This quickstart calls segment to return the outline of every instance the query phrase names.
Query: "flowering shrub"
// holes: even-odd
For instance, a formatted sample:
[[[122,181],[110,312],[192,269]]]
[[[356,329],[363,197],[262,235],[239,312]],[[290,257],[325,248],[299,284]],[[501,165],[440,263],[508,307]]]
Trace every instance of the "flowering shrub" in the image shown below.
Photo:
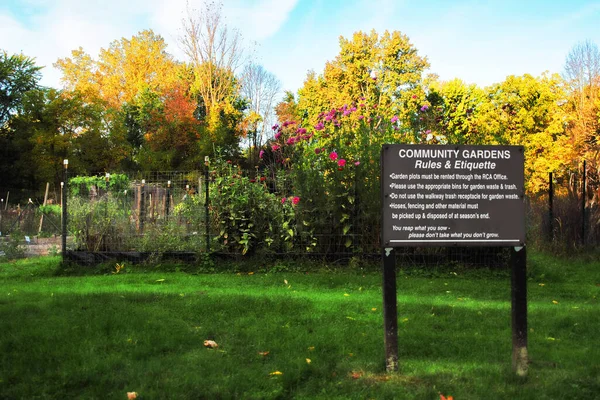
[[[322,235],[319,246],[335,251],[360,251],[365,247],[355,241],[358,232],[367,229],[371,232],[371,243],[378,242],[380,189],[378,181],[380,172],[379,162],[381,147],[384,143],[419,143],[428,141],[427,135],[404,126],[398,117],[383,118],[377,105],[362,98],[352,104],[320,113],[314,126],[302,126],[295,121],[285,122],[274,127],[274,138],[266,147],[272,151],[270,162],[264,165],[271,170],[281,169],[289,172],[287,176],[293,192],[301,198],[305,217],[303,222]],[[427,111],[429,106],[421,105],[417,112]]]
[[[297,215],[301,200],[299,196],[280,197],[280,193],[284,193],[283,188],[274,188],[270,187],[271,180],[264,175],[253,178],[247,177],[238,166],[217,160],[212,173],[212,186],[210,190],[210,205],[211,221],[214,225],[212,230],[217,233],[215,239],[218,245],[218,250],[234,253],[246,254],[257,251],[272,252],[289,251],[296,245],[295,240],[300,233],[303,237],[310,234],[307,230],[297,228],[303,225]]]

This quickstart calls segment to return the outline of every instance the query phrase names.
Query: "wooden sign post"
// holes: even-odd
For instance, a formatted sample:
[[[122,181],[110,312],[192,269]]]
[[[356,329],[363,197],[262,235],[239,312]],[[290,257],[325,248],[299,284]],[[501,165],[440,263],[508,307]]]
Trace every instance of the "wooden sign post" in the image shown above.
[[[524,155],[523,146],[399,145],[383,145],[381,156],[382,232],[383,264],[383,287],[386,365],[387,371],[395,371],[398,367],[395,259],[394,248],[408,246],[422,247],[430,246],[500,246],[512,248],[512,293],[513,367],[516,373],[522,376],[527,374],[527,311],[524,189]]]

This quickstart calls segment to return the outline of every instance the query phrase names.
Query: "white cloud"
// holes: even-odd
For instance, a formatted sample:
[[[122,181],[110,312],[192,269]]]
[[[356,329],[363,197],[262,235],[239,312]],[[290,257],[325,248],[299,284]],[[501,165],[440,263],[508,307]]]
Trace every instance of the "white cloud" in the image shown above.
[[[298,0],[260,0],[252,2],[241,0],[229,0],[224,5],[224,13],[231,22],[233,26],[239,29],[245,37],[255,41],[261,41],[270,37],[277,33],[281,28],[283,24],[287,22],[290,14],[293,10],[298,2]]]

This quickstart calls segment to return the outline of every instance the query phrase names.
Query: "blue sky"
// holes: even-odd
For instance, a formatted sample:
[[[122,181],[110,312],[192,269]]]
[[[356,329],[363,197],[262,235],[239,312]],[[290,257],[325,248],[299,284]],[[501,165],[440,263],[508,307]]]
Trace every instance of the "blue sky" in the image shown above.
[[[282,81],[284,89],[295,91],[301,86],[308,71],[322,72],[326,61],[334,59],[339,51],[338,42],[340,35],[350,37],[357,30],[370,31],[398,30],[408,36],[421,55],[427,56],[431,65],[429,72],[436,73],[444,80],[459,78],[467,82],[485,86],[504,80],[506,76],[528,73],[537,76],[546,71],[561,73],[566,55],[576,42],[588,39],[600,45],[600,1],[563,0],[446,1],[364,0],[223,0],[223,13],[229,26],[238,29],[253,52],[255,59]],[[20,52],[36,58],[39,65],[45,65],[42,84],[60,88],[60,74],[51,65],[59,58],[69,56],[71,50],[81,46],[95,58],[99,49],[122,37],[130,37],[141,30],[149,28],[162,35],[169,45],[168,50],[178,59],[185,60],[176,40],[186,0],[0,0],[0,48],[12,53]],[[197,6],[201,0],[190,0],[190,4]]]

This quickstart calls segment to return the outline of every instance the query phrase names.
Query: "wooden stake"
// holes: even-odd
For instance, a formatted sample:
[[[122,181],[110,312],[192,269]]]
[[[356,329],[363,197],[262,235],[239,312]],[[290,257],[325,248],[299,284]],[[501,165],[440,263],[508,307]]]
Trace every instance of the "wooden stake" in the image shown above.
[[[43,206],[46,206],[47,202],[48,195],[49,189],[49,183],[47,182],[46,186],[44,199],[43,204]],[[42,214],[40,218],[40,223],[38,231],[38,235],[41,233],[43,225],[44,214],[42,211]]]

